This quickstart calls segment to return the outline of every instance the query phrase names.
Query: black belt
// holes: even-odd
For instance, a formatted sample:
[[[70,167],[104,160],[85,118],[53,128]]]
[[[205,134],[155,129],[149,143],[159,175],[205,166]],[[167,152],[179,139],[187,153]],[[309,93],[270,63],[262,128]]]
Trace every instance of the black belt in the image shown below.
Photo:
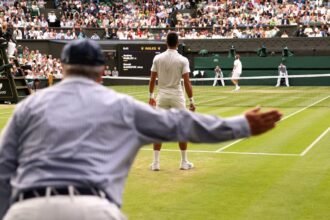
[[[42,187],[34,188],[23,190],[19,192],[14,196],[13,203],[20,201],[34,198],[50,196],[67,195],[72,195],[76,196],[83,195],[90,195],[108,199],[109,201],[113,203],[112,200],[109,199],[104,192],[96,188],[92,187],[72,187],[70,190],[70,186],[67,186],[63,187]]]

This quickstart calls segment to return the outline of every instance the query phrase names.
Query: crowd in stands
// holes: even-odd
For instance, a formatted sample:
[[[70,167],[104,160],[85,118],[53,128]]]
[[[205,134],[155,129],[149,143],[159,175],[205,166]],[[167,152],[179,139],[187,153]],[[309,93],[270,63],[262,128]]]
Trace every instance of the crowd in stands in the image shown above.
[[[330,37],[330,5],[326,5],[320,0],[269,0],[265,1],[261,0],[224,1],[216,0],[199,1],[191,0],[152,0],[118,1],[114,0],[105,2],[96,0],[55,0],[55,9],[46,14],[42,12],[46,4],[45,0],[1,0],[0,5],[0,32],[12,31],[13,39],[62,39],[66,40],[87,38],[84,28],[99,28],[104,29],[104,35],[97,31],[88,37],[95,40],[106,39],[132,40],[137,39],[161,40],[166,38],[168,31],[175,29],[182,39],[211,39],[234,38],[265,38],[280,37],[284,38],[293,36],[300,37]],[[41,54],[38,50],[34,51],[27,48],[17,48],[17,53],[20,63],[31,68],[26,70],[27,78],[47,78],[50,74],[55,78],[62,78],[60,60],[49,55]],[[298,27],[296,33],[288,33],[280,27],[286,25],[294,25]],[[108,68],[104,75],[109,76],[113,74]],[[15,65],[12,70],[16,71]],[[119,71],[115,70],[114,75]]]
[[[329,16],[330,16],[328,7],[321,5],[316,1],[307,1],[303,3],[304,0],[297,0],[299,1],[290,3],[286,2],[278,3],[280,1],[263,1],[262,4],[257,1],[231,1],[226,4],[222,4],[218,2],[208,3],[201,4],[198,10],[197,21],[184,19],[182,20],[182,24],[193,26],[197,24],[200,26],[210,26],[214,27],[227,26],[244,26],[242,27],[251,26],[249,27],[258,26],[268,26],[291,25],[303,24],[304,25],[311,24],[309,25],[322,24],[329,24]]]
[[[18,46],[15,52],[15,56],[10,58],[9,62],[13,65],[12,70],[13,75],[18,76],[21,74],[18,69],[14,60],[17,59],[18,63],[22,66],[27,80],[38,79],[48,79],[49,77],[57,79],[61,79],[63,77],[62,72],[62,68],[61,63],[59,58],[53,58],[52,55],[43,54],[38,50],[31,50],[27,47]],[[104,76],[115,76],[113,77],[119,76],[119,73],[115,66],[112,72],[109,67],[110,66],[106,66],[106,68],[104,72]]]
[[[46,79],[51,75],[55,78],[62,78],[62,69],[60,59],[51,57],[52,55],[43,54],[38,50],[31,50],[27,47],[18,46],[16,50],[16,56],[10,58],[10,62],[13,66],[12,68],[12,72],[15,76],[20,74],[14,61],[14,59],[17,59],[18,63],[24,67],[24,73],[27,79]]]
[[[62,1],[55,1],[57,8],[61,13],[52,12],[45,14],[40,12],[46,3],[42,0],[36,1],[23,0],[19,1],[8,1],[1,1],[0,24],[6,27],[12,27],[14,36],[18,39],[76,39],[87,37],[83,30],[85,28],[105,28],[105,34],[101,36],[96,32],[89,38],[96,39],[163,39],[170,28],[177,30],[181,38],[191,39],[218,38],[255,38],[290,37],[294,33],[286,33],[278,28],[283,25],[302,25],[295,36],[320,37],[330,36],[330,8],[320,1],[298,0],[294,2],[283,0],[276,0],[262,1],[258,0],[238,1],[222,1],[162,0],[110,1],[113,3],[96,3],[97,1],[80,1],[76,0]],[[164,31],[153,31],[153,28],[160,28]],[[59,27],[64,29],[53,28]]]

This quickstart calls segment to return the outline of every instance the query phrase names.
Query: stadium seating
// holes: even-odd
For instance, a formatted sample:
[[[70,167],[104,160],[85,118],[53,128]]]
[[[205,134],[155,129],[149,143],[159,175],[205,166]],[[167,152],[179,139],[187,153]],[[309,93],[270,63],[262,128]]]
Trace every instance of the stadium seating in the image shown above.
[[[46,1],[40,0],[36,1],[24,0],[20,1],[9,0],[0,2],[0,9],[2,13],[0,17],[1,33],[11,32],[14,39],[43,40],[51,39],[66,40],[86,38],[97,40],[103,39],[120,40],[164,40],[168,31],[173,30],[177,31],[181,39],[235,39],[305,37],[330,37],[330,7],[318,1],[305,2],[307,3],[289,1],[284,3],[256,1],[241,1],[188,1],[184,0],[168,1],[155,1],[151,2],[146,0],[126,1],[107,0],[81,1],[74,0],[64,1],[59,0],[53,1]],[[26,47],[19,57],[21,63],[32,67],[28,77],[38,77],[45,78],[52,73],[56,78],[61,78],[59,61],[37,51],[31,52],[29,56]],[[189,49],[194,50],[194,46]]]
[[[165,37],[168,30],[177,30],[182,39],[212,39],[235,38],[264,38],[297,36],[302,37],[326,37],[330,35],[330,11],[328,5],[321,5],[319,0],[304,3],[298,2],[278,3],[273,1],[269,3],[244,1],[240,3],[236,1],[231,2],[213,1],[185,1],[181,0],[171,1],[157,1],[153,4],[146,0],[128,1],[52,1],[46,2],[42,1],[19,1],[7,0],[0,3],[4,15],[0,17],[0,25],[14,29],[14,34],[17,39],[73,39],[93,36],[94,39],[153,39],[159,40]],[[48,4],[52,2],[56,4]]]

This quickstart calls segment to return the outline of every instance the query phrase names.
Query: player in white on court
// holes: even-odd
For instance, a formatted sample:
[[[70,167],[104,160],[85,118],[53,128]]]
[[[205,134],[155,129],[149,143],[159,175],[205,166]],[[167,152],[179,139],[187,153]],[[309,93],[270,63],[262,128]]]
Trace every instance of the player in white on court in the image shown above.
[[[238,84],[239,78],[242,72],[242,64],[240,60],[240,56],[237,54],[235,57],[235,59],[232,72],[232,78],[231,80],[235,86],[234,92],[235,91],[236,91],[240,90],[240,86]]]
[[[285,83],[288,88],[289,86],[288,74],[286,66],[285,66],[282,61],[278,67],[278,72],[279,76],[277,82],[276,87],[279,87],[281,83],[281,79],[284,78],[285,78]]]
[[[183,77],[184,87],[190,102],[189,109],[194,112],[195,108],[192,88],[189,76],[190,70],[188,59],[178,53],[177,48],[179,43],[178,36],[175,32],[168,33],[166,41],[167,45],[167,50],[164,52],[155,56],[151,70],[151,76],[149,86],[150,97],[149,102],[150,105],[166,109],[174,108],[181,109],[185,109],[185,95],[181,83]],[[187,142],[179,142],[179,147],[181,151],[181,158],[180,169],[187,170],[193,168],[193,164],[187,160]],[[162,144],[160,143],[155,143],[153,147],[153,161],[151,165],[151,170],[156,171],[160,170],[160,152]],[[155,83],[158,76],[158,93],[157,98],[155,101],[154,94]]]
[[[223,73],[220,67],[217,65],[214,71],[215,75],[213,86],[216,86],[218,83],[219,78],[223,87],[224,85],[225,87],[225,83],[223,77]]]

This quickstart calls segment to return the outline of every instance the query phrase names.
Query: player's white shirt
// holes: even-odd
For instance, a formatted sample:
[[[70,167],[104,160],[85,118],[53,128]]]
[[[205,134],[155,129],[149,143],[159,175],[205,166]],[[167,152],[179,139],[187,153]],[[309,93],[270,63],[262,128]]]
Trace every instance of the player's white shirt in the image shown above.
[[[177,50],[169,49],[164,52],[155,56],[151,70],[153,72],[157,72],[158,78],[158,82],[159,94],[171,94],[176,95],[183,94],[183,90],[180,82],[184,73],[190,73],[189,60],[177,52]]]
[[[234,62],[233,73],[236,74],[241,74],[242,72],[242,64],[240,60],[238,59],[237,58]]]

